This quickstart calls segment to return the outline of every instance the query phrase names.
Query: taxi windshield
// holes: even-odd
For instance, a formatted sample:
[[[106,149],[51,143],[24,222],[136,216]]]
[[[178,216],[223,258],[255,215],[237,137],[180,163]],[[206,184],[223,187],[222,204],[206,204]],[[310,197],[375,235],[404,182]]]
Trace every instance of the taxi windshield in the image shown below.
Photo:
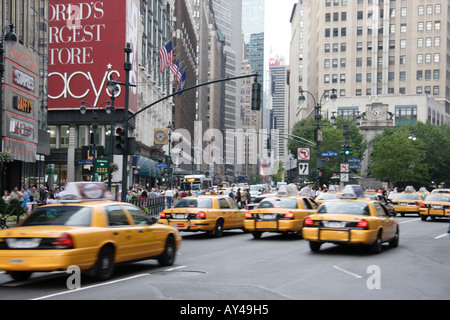
[[[76,206],[59,206],[57,207],[42,207],[38,208],[23,222],[21,226],[29,226],[52,225],[77,226],[91,226],[91,215],[92,209],[88,207]]]
[[[403,199],[410,200],[419,200],[419,195],[417,194],[410,193],[407,193],[403,194],[397,194],[394,199],[395,200]]]
[[[212,199],[210,198],[184,198],[177,202],[177,204],[173,207],[176,208],[212,208]]]
[[[450,194],[431,194],[427,196],[426,200],[429,201],[435,201],[450,202]]]
[[[340,194],[336,193],[320,193],[319,196],[317,196],[315,200],[326,200],[338,198]]]
[[[350,201],[329,201],[331,202],[326,202],[321,205],[318,211],[319,214],[344,214],[361,215],[365,215],[369,216],[370,214],[368,203],[364,202]]]
[[[266,199],[261,202],[258,206],[257,208],[259,209],[270,208],[284,208],[293,209],[297,208],[297,199],[288,198],[282,199],[284,198],[273,198],[269,199]]]

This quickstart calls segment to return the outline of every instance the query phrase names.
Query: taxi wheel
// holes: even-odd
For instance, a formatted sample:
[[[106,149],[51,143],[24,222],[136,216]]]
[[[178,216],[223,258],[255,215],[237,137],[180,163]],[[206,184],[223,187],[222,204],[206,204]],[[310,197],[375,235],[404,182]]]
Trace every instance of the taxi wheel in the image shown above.
[[[176,245],[174,237],[170,234],[166,242],[165,249],[162,255],[158,257],[158,261],[161,266],[171,266],[174,262],[176,254]]]
[[[379,232],[375,241],[370,247],[371,252],[374,253],[380,253],[382,249],[382,243],[381,236],[381,232]]]
[[[216,224],[214,230],[210,232],[210,235],[216,238],[218,238],[222,236],[223,234],[223,225],[224,223],[222,219],[220,219],[216,221]]]
[[[315,252],[319,252],[320,250],[320,246],[321,248],[322,243],[313,241],[309,241],[309,244],[311,251]]]
[[[106,246],[101,249],[96,263],[94,267],[94,278],[98,281],[103,281],[109,279],[112,275],[114,271],[114,249],[110,246]]]
[[[260,239],[262,235],[262,232],[260,231],[253,231],[252,234],[255,240],[256,239]]]
[[[427,216],[425,215],[420,215],[420,217],[422,221],[426,221],[427,220]]]
[[[12,271],[8,274],[16,281],[24,281],[29,279],[32,273],[33,272],[25,271]]]
[[[396,233],[394,237],[389,243],[390,246],[393,247],[398,247],[399,241],[399,230],[397,227]]]

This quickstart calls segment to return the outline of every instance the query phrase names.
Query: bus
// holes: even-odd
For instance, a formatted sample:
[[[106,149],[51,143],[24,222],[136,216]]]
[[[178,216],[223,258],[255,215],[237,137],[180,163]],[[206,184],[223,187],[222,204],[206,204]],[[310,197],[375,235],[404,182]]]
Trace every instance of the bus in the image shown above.
[[[208,178],[204,175],[185,175],[181,180],[180,190],[191,191],[198,191],[207,190],[207,192],[211,186],[212,188],[212,178]]]

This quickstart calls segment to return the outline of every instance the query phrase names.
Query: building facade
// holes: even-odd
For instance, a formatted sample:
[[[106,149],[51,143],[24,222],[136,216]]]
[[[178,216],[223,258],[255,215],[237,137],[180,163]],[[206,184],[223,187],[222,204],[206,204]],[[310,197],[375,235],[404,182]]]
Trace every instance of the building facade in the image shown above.
[[[49,22],[48,1],[21,1],[11,0],[0,2],[0,23],[2,34],[2,56],[0,62],[2,70],[1,88],[2,92],[1,107],[1,127],[0,136],[1,152],[10,152],[14,161],[6,165],[1,166],[1,175],[0,180],[2,189],[11,191],[14,187],[33,186],[31,185],[43,186],[48,178],[45,165],[45,159],[50,154],[49,141],[49,135],[47,131],[47,110],[48,106],[47,91],[47,82],[49,54],[48,47],[48,28]],[[6,43],[6,35],[10,32],[14,32],[18,40],[10,44]]]

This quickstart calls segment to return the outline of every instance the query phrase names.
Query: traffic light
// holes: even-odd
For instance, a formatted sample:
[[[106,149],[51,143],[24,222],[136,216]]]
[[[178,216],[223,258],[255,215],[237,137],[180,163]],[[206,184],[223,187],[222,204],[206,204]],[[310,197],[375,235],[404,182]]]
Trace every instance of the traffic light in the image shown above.
[[[341,151],[345,156],[349,156],[352,155],[352,146],[350,145],[343,145],[341,149]]]
[[[124,154],[126,145],[125,133],[124,129],[120,127],[116,129],[115,143],[114,146],[114,154]]]
[[[261,84],[257,82],[254,82],[252,86],[252,99],[251,110],[260,110],[261,108]]]

